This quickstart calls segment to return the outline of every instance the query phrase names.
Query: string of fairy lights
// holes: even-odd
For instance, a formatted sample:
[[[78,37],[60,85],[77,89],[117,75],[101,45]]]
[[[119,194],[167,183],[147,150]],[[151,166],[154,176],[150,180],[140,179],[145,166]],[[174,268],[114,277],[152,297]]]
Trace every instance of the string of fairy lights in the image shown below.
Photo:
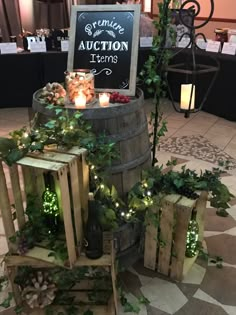
[[[199,233],[199,226],[196,220],[191,220],[189,223],[187,232],[186,241],[186,249],[185,256],[190,258],[195,256],[196,255],[198,251]]]
[[[197,254],[198,250],[199,232],[199,227],[197,221],[193,218],[189,223],[186,238],[186,257],[193,257]],[[153,192],[149,189],[148,184],[145,180],[142,184],[142,199],[144,203],[147,208],[153,205],[154,203],[153,196],[154,196]],[[105,188],[105,184],[103,184],[101,177],[98,176],[95,165],[91,165],[90,168],[91,173],[93,178],[97,184],[99,188],[103,190]],[[134,217],[136,213],[136,211],[131,208],[125,211],[123,208],[119,215],[124,219],[128,221],[132,219],[133,215]],[[118,211],[120,207],[120,206],[119,202],[115,202],[115,207]]]
[[[59,214],[59,206],[57,194],[50,187],[46,187],[42,197],[43,201],[43,206],[42,210],[44,214],[55,218],[55,223]],[[199,229],[198,224],[195,219],[191,219],[189,223],[186,238],[186,257],[193,257],[197,254],[198,250],[199,233]],[[120,202],[116,200],[113,200],[114,209],[117,215],[124,221],[131,221],[135,217],[137,209],[134,209],[120,204]],[[147,208],[151,207],[154,203],[153,197],[154,197],[153,191],[150,189],[148,184],[145,180],[141,185],[141,195],[142,201]],[[91,178],[92,178],[95,184],[97,190],[99,189],[105,192],[105,188],[107,187],[102,178],[96,170],[96,166],[92,164],[90,167]],[[21,138],[28,139],[30,135],[28,132],[24,132]],[[69,125],[68,128],[63,130],[64,134],[69,130],[73,130],[73,125]],[[39,131],[35,130],[35,134]]]

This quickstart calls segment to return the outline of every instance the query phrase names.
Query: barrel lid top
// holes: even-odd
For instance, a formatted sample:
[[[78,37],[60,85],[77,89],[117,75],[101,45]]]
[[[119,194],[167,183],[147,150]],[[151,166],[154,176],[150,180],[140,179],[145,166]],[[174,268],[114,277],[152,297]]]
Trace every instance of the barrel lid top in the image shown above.
[[[143,92],[140,88],[136,88],[136,97],[131,98],[130,102],[124,104],[116,103],[112,103],[107,107],[100,107],[98,100],[87,105],[85,109],[79,109],[82,112],[85,119],[91,119],[95,118],[98,119],[110,118],[127,114],[133,112],[137,110],[141,107],[143,107],[144,99]],[[32,106],[35,111],[47,115],[48,110],[44,104],[40,102],[38,96],[41,92],[41,89],[34,93],[33,98],[33,104]],[[68,111],[73,111],[78,110],[74,105],[68,105],[59,108],[70,110]]]

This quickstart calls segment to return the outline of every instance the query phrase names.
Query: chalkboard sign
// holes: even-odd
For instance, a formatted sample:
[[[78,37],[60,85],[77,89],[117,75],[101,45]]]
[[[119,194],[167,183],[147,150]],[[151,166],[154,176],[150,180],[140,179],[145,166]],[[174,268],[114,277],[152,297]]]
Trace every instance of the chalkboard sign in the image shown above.
[[[78,6],[72,6],[70,38],[68,60],[68,71],[75,69],[89,69],[95,74],[95,87],[97,91],[118,91],[126,95],[135,95],[139,38],[140,5],[90,5],[86,6],[80,5]]]

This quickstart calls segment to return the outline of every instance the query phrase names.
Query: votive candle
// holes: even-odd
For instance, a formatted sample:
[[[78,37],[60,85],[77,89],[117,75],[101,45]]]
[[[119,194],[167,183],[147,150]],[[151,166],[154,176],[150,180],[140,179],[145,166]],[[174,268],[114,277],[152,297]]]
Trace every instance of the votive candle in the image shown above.
[[[195,85],[192,86],[192,84],[182,84],[181,87],[181,95],[180,108],[184,110],[188,110],[189,108],[190,99],[191,97],[191,101],[190,110],[191,110],[195,108]],[[191,91],[193,88],[192,95],[192,99],[191,96]]]
[[[99,93],[99,102],[101,107],[105,107],[109,106],[110,98],[110,93]]]
[[[80,92],[75,98],[74,100],[75,104],[76,107],[79,108],[85,108],[86,106],[86,95],[84,93]]]

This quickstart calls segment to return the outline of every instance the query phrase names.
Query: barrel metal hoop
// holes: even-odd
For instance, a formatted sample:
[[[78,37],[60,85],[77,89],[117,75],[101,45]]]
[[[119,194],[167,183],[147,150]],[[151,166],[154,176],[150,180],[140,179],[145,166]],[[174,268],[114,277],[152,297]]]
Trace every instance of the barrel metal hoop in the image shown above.
[[[146,122],[143,124],[136,130],[135,131],[131,129],[128,133],[127,131],[124,133],[109,135],[107,137],[108,139],[113,141],[116,142],[125,141],[131,138],[135,138],[135,137],[140,135],[141,134],[145,131],[147,130],[147,122]],[[106,133],[105,134],[106,136]]]

